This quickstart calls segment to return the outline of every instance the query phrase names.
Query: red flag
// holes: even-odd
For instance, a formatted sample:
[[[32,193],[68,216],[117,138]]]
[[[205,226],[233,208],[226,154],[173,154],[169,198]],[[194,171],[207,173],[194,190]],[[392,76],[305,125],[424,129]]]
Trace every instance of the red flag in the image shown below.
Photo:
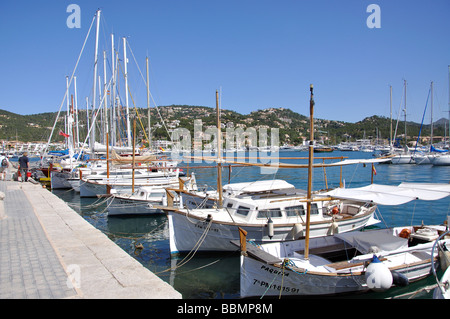
[[[374,175],[377,175],[377,172],[374,165],[372,165],[372,171]]]
[[[71,135],[69,135],[63,132],[62,131],[61,129],[59,132],[59,135],[63,136],[67,138]]]

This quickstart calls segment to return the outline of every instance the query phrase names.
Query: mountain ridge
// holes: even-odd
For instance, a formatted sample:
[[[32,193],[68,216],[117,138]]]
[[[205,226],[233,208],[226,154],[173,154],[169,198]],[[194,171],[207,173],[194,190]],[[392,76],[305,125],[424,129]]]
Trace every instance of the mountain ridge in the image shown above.
[[[298,145],[309,136],[309,118],[286,107],[273,108],[259,109],[244,115],[232,110],[221,108],[221,116],[222,130],[240,127],[245,130],[249,127],[257,128],[279,128],[280,144],[289,144]],[[326,141],[331,144],[365,138],[384,138],[389,138],[390,126],[390,119],[383,116],[373,115],[354,123],[341,121],[322,119],[315,119],[315,135],[318,140]],[[203,128],[216,125],[216,109],[204,106],[180,105],[169,105],[151,109],[152,139],[169,139],[165,126],[170,130],[180,127],[186,128],[192,133],[195,119],[201,119]],[[0,140],[18,140],[24,142],[36,142],[40,141],[47,142],[58,112],[50,112],[22,115],[0,109]],[[130,119],[138,114],[141,120],[136,122],[141,123],[147,132],[147,108],[132,108],[130,112]],[[53,134],[52,141],[64,141],[63,137],[57,134],[60,130],[64,131],[65,110],[60,115]],[[445,135],[444,126],[448,124],[448,120],[442,118],[434,122],[434,136]],[[408,139],[410,140],[419,134],[420,123],[407,122]],[[80,138],[85,138],[86,116],[86,110],[79,110]],[[430,135],[430,124],[422,126],[422,136]],[[398,124],[397,137],[404,133],[404,122]],[[144,137],[141,126],[137,123],[137,129],[141,131],[137,137]],[[393,131],[397,122],[393,120]],[[160,119],[164,118],[164,124]]]

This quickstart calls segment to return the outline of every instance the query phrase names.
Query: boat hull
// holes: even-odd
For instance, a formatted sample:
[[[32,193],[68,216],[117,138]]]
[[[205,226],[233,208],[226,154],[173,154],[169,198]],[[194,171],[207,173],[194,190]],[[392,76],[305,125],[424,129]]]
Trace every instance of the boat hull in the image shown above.
[[[266,296],[264,297],[284,296],[308,296],[329,295],[348,294],[369,291],[365,278],[365,272],[338,274],[334,274],[311,272],[307,271],[302,273],[284,269],[271,265],[267,264],[245,256],[241,256],[241,263],[240,294],[241,298]],[[409,282],[417,281],[430,275],[431,265],[429,258],[427,261],[390,270],[394,270],[407,278]]]
[[[139,215],[143,215],[160,214],[164,213],[161,209],[156,206],[164,205],[163,201],[146,201],[131,199],[129,199],[112,196],[107,200],[108,210],[108,216]]]
[[[98,195],[102,195],[107,194],[107,188],[105,184],[90,183],[90,182],[81,179],[80,184],[80,197],[97,197]]]
[[[431,162],[434,166],[449,166],[450,164],[450,155],[437,155],[435,156],[430,156],[430,158],[429,158]]]
[[[108,194],[108,185],[111,189],[113,188],[121,192],[131,192],[133,188],[133,184],[131,180],[122,181],[116,180],[112,180],[108,183],[101,181],[93,181],[81,179],[80,184],[80,197],[96,197]],[[167,187],[177,185],[175,184],[179,181],[175,178],[162,178],[157,177],[153,178],[148,178],[136,179],[134,185],[135,188],[142,186],[154,186],[158,185]]]
[[[197,251],[235,251],[236,247],[230,243],[230,241],[239,239],[239,232],[238,227],[243,228],[248,233],[247,238],[252,241],[258,244],[297,239],[299,234],[294,234],[295,223],[283,224],[280,225],[274,224],[274,235],[270,239],[267,224],[244,224],[221,222],[215,222],[213,213],[211,219],[194,217],[180,211],[172,210],[167,211],[169,223],[170,237],[170,249],[172,254],[183,252],[188,252],[200,245]],[[379,221],[373,219],[373,211],[346,219],[335,220],[338,232],[346,232],[360,229],[369,224],[375,223]],[[318,237],[333,234],[336,225],[333,225],[331,218],[329,221],[315,222],[311,222],[310,237]]]
[[[80,179],[78,178],[69,178],[67,181],[71,186],[74,191],[78,193],[80,193]]]
[[[411,156],[412,155],[395,155],[395,156],[391,158],[391,164],[410,164],[414,163],[414,161]]]
[[[71,172],[60,171],[62,172],[55,171],[51,171],[51,188],[54,189],[71,189],[72,185],[68,182],[68,180],[71,176]]]

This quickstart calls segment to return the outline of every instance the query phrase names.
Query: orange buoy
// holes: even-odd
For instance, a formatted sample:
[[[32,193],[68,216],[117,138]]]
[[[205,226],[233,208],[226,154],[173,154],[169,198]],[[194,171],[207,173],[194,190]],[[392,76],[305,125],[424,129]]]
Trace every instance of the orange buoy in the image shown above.
[[[405,228],[404,230],[403,228],[399,235],[399,237],[408,239],[411,233],[411,231],[409,229]]]

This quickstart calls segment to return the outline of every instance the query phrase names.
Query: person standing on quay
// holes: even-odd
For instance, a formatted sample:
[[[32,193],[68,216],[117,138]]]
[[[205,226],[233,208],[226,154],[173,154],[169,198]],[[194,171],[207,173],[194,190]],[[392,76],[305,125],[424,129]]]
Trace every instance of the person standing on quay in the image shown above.
[[[27,156],[27,152],[24,152],[22,156],[18,159],[20,173],[22,178],[22,182],[27,181],[28,179],[27,175],[29,167],[29,160]]]
[[[0,164],[1,162],[0,171],[0,179],[5,181],[7,172],[9,166],[9,162],[6,156],[2,155],[0,155]]]

